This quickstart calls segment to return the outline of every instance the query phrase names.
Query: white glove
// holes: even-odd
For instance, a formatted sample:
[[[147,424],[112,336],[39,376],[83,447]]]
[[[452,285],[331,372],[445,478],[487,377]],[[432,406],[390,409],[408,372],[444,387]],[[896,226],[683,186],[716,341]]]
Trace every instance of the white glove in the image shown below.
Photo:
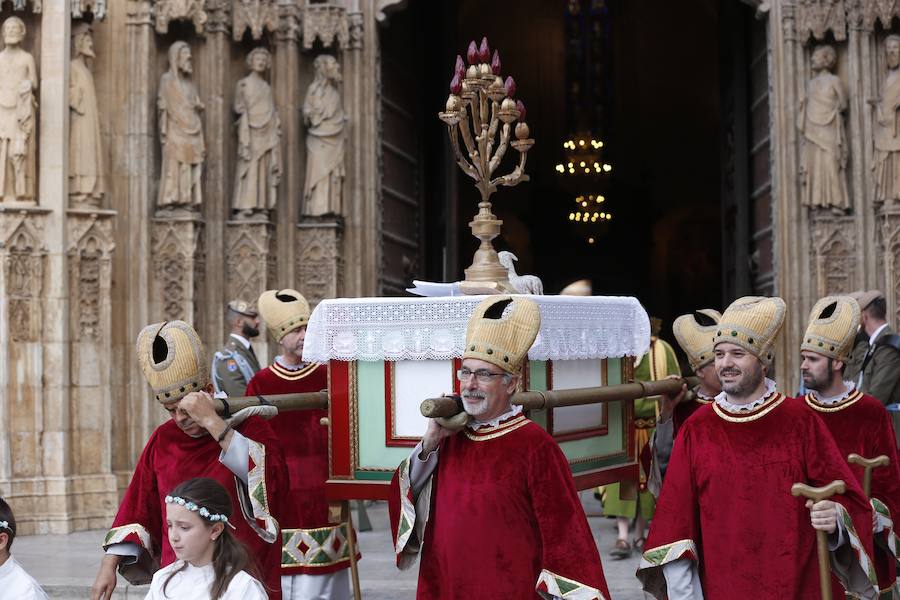
[[[460,431],[468,424],[471,419],[471,415],[463,411],[451,417],[436,417],[435,420],[440,426],[452,431]]]

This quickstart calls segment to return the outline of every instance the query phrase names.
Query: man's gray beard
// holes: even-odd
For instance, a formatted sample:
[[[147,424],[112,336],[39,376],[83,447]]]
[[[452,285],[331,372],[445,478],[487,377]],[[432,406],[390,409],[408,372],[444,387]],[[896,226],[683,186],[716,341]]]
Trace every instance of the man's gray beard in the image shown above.
[[[741,399],[746,399],[748,395],[756,389],[764,379],[762,364],[758,363],[755,369],[752,373],[746,374],[741,380],[733,384],[728,384],[722,383],[722,390],[730,396]]]
[[[464,396],[462,398],[465,412],[474,417],[476,417],[486,412],[488,407],[486,397],[478,398],[473,398],[471,401]]]

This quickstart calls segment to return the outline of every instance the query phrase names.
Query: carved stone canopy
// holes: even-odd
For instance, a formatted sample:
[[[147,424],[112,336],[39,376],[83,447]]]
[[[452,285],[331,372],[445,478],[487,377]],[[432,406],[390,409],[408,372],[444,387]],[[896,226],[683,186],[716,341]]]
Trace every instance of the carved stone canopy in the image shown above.
[[[275,32],[278,28],[278,16],[276,0],[233,0],[233,7],[232,11],[233,19],[232,31],[234,40],[239,41],[248,29],[251,33],[252,39],[257,40],[261,39],[264,31]]]
[[[71,0],[71,13],[73,18],[79,19],[84,17],[85,13],[89,13],[93,14],[94,18],[101,21],[105,19],[107,12],[107,0]],[[23,11],[27,9],[29,2],[28,0],[0,0],[0,10],[6,2],[11,2],[14,11]],[[33,14],[40,14],[42,11],[42,0],[30,0],[31,10]]]
[[[796,9],[796,19],[797,31],[801,38],[808,41],[809,39],[824,40],[830,31],[836,41],[843,41],[847,39],[848,26],[857,27],[864,31],[873,32],[877,23],[886,29],[891,29],[893,18],[900,17],[900,0],[797,0]]]
[[[209,18],[206,8],[206,0],[155,0],[155,23],[156,31],[163,34],[168,32],[169,22],[183,20],[192,22],[198,35],[203,35],[205,31],[205,25]]]

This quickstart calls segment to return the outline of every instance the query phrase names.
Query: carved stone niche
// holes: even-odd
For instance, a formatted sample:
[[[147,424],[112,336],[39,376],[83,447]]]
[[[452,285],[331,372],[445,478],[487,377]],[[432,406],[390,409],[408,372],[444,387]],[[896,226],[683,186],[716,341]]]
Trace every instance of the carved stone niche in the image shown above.
[[[350,19],[344,6],[334,3],[322,3],[312,4],[308,2],[304,9],[302,17],[303,37],[303,49],[311,49],[318,38],[326,48],[335,45],[343,50],[349,48],[350,38]]]
[[[312,307],[318,304],[321,300],[339,297],[342,292],[342,284],[344,260],[342,251],[343,221],[340,217],[304,217],[302,222],[297,225],[298,229],[296,239],[297,245],[295,271],[300,291],[307,299]]]
[[[5,300],[6,308],[0,315],[0,320],[5,321],[5,329],[0,323],[0,331],[6,330],[6,339],[0,342],[36,343],[41,341],[43,316],[41,296],[43,289],[43,270],[48,250],[44,244],[44,222],[48,211],[40,209],[0,211],[0,308]],[[7,353],[7,359],[12,362],[13,357]]]
[[[101,21],[105,19],[107,12],[107,0],[72,0],[71,8],[72,18],[80,19],[84,17],[85,13],[89,12],[93,14],[94,18]]]
[[[163,34],[168,33],[169,22],[182,20],[192,22],[198,35],[203,35],[205,31],[205,26],[209,18],[206,8],[206,0],[155,0],[155,27],[157,32]]]
[[[184,216],[175,218],[154,218],[152,223],[151,242],[152,261],[151,320],[172,320],[181,319],[193,324],[199,323],[199,289],[205,267],[205,258],[203,242],[203,222],[197,217]]]
[[[0,0],[0,10],[7,1],[11,3],[14,11],[22,11],[26,10],[28,4],[28,0]],[[31,9],[33,13],[37,14],[42,12],[42,0],[31,0]]]
[[[226,233],[226,289],[228,298],[238,298],[255,299],[266,290],[276,286],[276,238],[273,224],[267,221],[252,222],[242,221],[228,221]]]
[[[835,294],[847,294],[856,289],[856,244],[853,235],[855,231],[855,221],[853,217],[822,214],[813,217],[811,224],[812,231],[811,268],[812,279],[817,297]]]
[[[889,313],[887,320],[900,323],[900,212],[890,212],[882,216],[883,262],[883,270],[885,280],[884,290],[886,295]]]
[[[110,314],[111,262],[114,249],[113,220],[117,212],[106,210],[69,210],[66,225],[69,245],[67,251],[70,280],[70,338],[76,343],[103,344],[111,339],[109,318]]]

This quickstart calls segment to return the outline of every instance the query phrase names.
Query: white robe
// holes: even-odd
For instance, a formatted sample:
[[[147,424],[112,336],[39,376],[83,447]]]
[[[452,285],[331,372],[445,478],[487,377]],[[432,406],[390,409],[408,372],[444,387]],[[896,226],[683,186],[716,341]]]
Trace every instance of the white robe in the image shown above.
[[[21,600],[47,600],[47,596],[38,584],[17,562],[11,555],[0,567],[0,597]]]
[[[210,587],[214,578],[214,573],[212,564],[201,567],[197,567],[187,564],[183,570],[174,575],[163,593],[163,587],[171,573],[181,568],[185,563],[179,559],[154,574],[150,589],[145,600],[210,600]],[[267,600],[268,596],[260,582],[242,570],[233,578],[224,594],[220,598],[224,600]]]

